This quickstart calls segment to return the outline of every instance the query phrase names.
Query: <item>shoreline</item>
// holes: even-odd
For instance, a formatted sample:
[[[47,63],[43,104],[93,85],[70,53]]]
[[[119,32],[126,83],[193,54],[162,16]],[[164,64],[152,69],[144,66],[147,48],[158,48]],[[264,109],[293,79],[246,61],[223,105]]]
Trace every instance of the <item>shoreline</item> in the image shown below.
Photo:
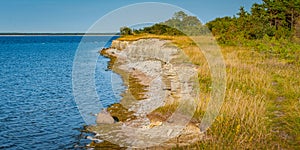
[[[155,143],[165,141],[159,147],[166,147],[170,148],[178,145],[177,141],[181,141],[181,146],[186,146],[200,140],[201,135],[200,130],[195,123],[188,122],[180,134],[176,129],[170,129],[180,127],[169,120],[176,119],[188,119],[188,116],[183,115],[182,113],[178,114],[180,118],[173,117],[168,114],[162,114],[155,111],[159,108],[168,105],[172,105],[180,101],[186,100],[194,92],[191,90],[181,89],[185,86],[181,80],[184,80],[188,87],[192,87],[191,76],[182,73],[187,73],[185,72],[180,72],[182,69],[193,74],[197,75],[194,67],[185,64],[179,63],[182,56],[179,52],[180,50],[171,43],[170,41],[153,38],[141,39],[134,41],[124,41],[114,40],[112,43],[110,48],[106,48],[101,51],[100,54],[110,59],[108,67],[110,69],[121,76],[128,89],[122,94],[122,98],[119,103],[108,108],[109,112],[115,117],[120,117],[122,121],[114,124],[114,126],[119,126],[112,129],[104,125],[92,126],[89,130],[106,138],[107,132],[111,134],[115,130],[121,131],[123,135],[128,136],[129,132],[134,132],[135,132],[142,136],[146,131],[157,129],[156,132],[162,133],[167,128],[167,133],[162,137],[158,137],[156,133],[152,132],[147,136],[157,137],[159,141],[148,143],[151,147],[158,147]],[[129,138],[124,139],[118,139],[116,141],[124,144],[129,147],[138,145],[143,146]],[[135,85],[138,87],[132,90],[131,90],[133,83],[139,83]],[[130,127],[125,130],[120,130],[120,126]],[[143,95],[141,99],[137,99],[137,95]],[[133,82],[130,82],[131,78],[137,79]],[[182,140],[177,139],[179,134]],[[145,139],[141,142],[145,144]],[[130,116],[121,116],[125,114]],[[131,131],[133,127],[135,130]],[[121,105],[123,107],[117,107]],[[169,121],[173,123],[168,123]],[[110,139],[114,141],[115,139]]]

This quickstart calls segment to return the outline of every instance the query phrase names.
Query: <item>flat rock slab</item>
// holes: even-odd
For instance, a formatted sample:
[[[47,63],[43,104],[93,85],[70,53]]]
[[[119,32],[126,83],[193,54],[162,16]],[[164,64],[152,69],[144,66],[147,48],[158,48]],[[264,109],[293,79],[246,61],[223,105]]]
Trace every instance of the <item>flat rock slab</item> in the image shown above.
[[[96,123],[99,124],[113,124],[115,121],[111,115],[109,113],[105,112],[101,112],[97,114]]]

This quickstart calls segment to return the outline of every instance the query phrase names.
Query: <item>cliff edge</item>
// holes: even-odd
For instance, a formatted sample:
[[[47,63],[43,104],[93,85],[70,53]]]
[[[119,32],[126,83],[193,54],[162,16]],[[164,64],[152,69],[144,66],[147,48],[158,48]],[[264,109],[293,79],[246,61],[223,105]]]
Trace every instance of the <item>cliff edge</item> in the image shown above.
[[[171,148],[177,146],[185,146],[200,140],[202,135],[196,123],[191,121],[199,95],[197,81],[197,73],[196,68],[188,59],[180,49],[175,46],[168,40],[152,39],[142,39],[135,41],[124,41],[114,40],[110,48],[102,50],[101,54],[111,59],[109,66],[113,71],[121,75],[125,84],[129,88],[123,93],[121,103],[113,105],[107,109],[113,116],[119,118],[120,122],[110,125],[99,125],[91,127],[90,130],[96,133],[99,138],[104,139],[124,147],[144,148],[148,147],[159,148]],[[174,110],[164,113],[160,112],[166,106],[173,106]]]

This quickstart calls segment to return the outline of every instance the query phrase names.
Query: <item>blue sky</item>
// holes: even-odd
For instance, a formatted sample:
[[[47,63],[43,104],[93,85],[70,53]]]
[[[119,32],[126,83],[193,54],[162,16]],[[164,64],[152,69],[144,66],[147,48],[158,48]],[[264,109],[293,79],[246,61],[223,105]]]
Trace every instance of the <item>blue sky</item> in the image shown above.
[[[191,12],[204,22],[206,22],[218,17],[227,16],[232,16],[237,13],[240,6],[244,6],[248,11],[253,3],[261,3],[261,0],[189,0],[185,1],[181,0],[154,0],[150,1],[142,0],[111,0],[107,1],[95,0],[0,0],[0,32],[85,32],[100,18],[106,14],[121,7],[132,4],[146,2],[159,2],[173,4]]]

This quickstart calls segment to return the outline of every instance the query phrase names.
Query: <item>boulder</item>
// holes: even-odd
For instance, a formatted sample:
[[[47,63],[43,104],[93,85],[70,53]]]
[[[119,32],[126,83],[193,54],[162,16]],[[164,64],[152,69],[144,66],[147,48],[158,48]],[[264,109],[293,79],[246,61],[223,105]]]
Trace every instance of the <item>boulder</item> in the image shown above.
[[[106,111],[102,111],[97,114],[96,123],[99,124],[113,124],[115,121],[111,115],[107,112]]]

